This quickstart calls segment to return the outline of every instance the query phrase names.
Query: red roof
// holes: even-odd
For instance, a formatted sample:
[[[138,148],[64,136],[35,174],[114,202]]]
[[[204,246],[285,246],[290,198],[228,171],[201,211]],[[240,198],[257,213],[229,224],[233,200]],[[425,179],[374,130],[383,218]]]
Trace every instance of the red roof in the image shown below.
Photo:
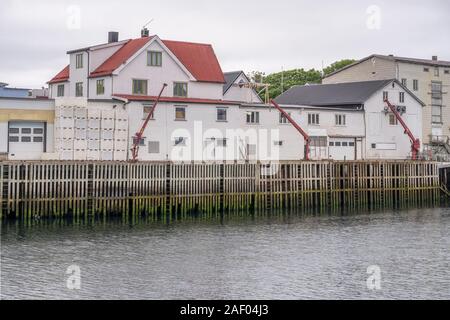
[[[168,48],[180,61],[198,81],[209,82],[225,83],[224,76],[217,58],[211,45],[207,44],[203,44],[164,40],[162,41]]]
[[[63,82],[68,81],[69,77],[70,66],[68,65],[47,83],[49,84]]]
[[[225,83],[224,76],[217,58],[211,45],[176,41],[161,40],[196,79],[197,81],[208,82]],[[106,61],[90,74],[91,77],[97,77],[110,75],[130,58],[153,38],[151,37],[145,37],[136,39],[130,40],[120,49],[111,56]]]
[[[170,97],[161,97],[160,102],[186,103],[210,104],[230,105],[237,105],[240,103],[230,101],[211,99],[192,98]],[[136,95],[118,94],[113,94],[113,97],[117,97],[126,99],[132,101],[154,101],[158,98],[155,96]]]
[[[106,60],[95,70],[89,75],[92,77],[98,77],[103,76],[110,75],[125,62],[147,43],[151,40],[151,37],[146,37],[127,41],[122,47]]]

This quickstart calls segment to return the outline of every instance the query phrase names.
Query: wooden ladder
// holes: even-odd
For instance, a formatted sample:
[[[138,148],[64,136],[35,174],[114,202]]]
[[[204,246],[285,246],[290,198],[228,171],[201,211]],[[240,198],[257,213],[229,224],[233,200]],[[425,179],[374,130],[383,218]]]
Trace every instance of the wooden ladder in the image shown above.
[[[449,197],[450,197],[450,192],[445,184],[441,184],[440,188],[443,193]]]

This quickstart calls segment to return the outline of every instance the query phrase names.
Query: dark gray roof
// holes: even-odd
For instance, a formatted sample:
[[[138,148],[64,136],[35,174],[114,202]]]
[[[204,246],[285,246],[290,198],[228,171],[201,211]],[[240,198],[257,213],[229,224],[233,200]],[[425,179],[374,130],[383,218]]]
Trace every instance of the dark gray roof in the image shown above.
[[[226,72],[224,73],[225,83],[223,87],[223,93],[225,94],[233,84],[236,80],[243,72],[244,71],[234,71],[232,72]]]
[[[335,71],[325,76],[325,78],[329,77],[344,70],[348,69],[365,61],[374,58],[378,58],[392,61],[396,62],[400,62],[416,64],[422,65],[433,66],[450,67],[450,61],[439,60],[425,59],[412,58],[395,56],[391,55],[386,55],[374,54],[367,57],[361,59],[353,63]]]
[[[276,98],[275,101],[280,104],[287,105],[323,106],[337,106],[341,107],[348,106],[355,106],[364,104],[366,100],[376,92],[387,85],[394,80],[379,80],[377,81],[369,81],[331,84],[295,86],[285,92]]]

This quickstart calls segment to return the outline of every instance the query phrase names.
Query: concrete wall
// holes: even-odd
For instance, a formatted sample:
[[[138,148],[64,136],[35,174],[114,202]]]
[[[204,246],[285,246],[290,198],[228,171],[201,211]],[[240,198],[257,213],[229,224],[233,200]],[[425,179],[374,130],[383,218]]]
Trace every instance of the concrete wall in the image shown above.
[[[330,84],[346,82],[364,81],[379,80],[388,79],[392,79],[396,78],[395,62],[390,60],[379,58],[374,57],[353,66],[337,73],[323,79],[322,84]]]
[[[422,141],[428,143],[433,132],[439,132],[445,136],[450,136],[450,97],[448,88],[450,87],[450,74],[445,74],[444,70],[450,70],[450,67],[439,67],[439,76],[435,76],[433,66],[429,66],[409,63],[398,62],[398,80],[406,79],[408,89],[418,96],[426,105],[423,111],[422,124],[423,122],[423,132]],[[442,82],[443,88],[443,103],[442,113],[443,124],[432,124],[431,89],[431,85],[432,81],[437,81]],[[413,91],[413,80],[415,79],[419,80],[419,91]],[[424,72],[424,68],[429,68],[428,72]]]

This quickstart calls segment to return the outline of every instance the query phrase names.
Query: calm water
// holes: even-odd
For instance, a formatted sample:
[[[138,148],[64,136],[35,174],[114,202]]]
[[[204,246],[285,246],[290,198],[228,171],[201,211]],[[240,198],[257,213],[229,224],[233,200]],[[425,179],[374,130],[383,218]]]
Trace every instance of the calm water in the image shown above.
[[[65,222],[41,223],[28,228],[14,223],[3,224],[1,240],[1,299],[27,298],[62,299],[261,299],[382,299],[450,299],[450,208],[439,208],[365,214],[308,216],[296,215],[279,215],[254,218],[248,217],[226,217],[222,220],[207,221],[197,220],[172,223],[140,223],[134,225],[120,222],[71,224]],[[75,264],[81,268],[81,290],[69,290],[66,285],[66,268]],[[372,264],[381,268],[381,289],[373,291],[367,288],[367,268]]]

